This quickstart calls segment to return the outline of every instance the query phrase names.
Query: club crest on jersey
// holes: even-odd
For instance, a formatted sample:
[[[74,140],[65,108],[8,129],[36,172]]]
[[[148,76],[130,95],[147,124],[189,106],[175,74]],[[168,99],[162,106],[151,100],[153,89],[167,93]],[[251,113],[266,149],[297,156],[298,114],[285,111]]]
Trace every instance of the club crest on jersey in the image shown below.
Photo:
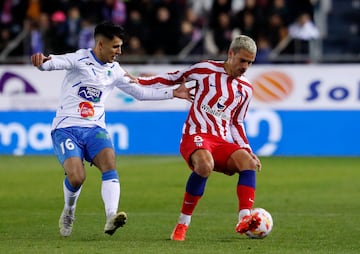
[[[102,94],[102,90],[101,92],[99,89],[91,87],[85,87],[83,86],[79,88],[78,95],[88,101],[96,103],[97,102],[99,102]]]
[[[82,102],[79,104],[78,111],[80,113],[81,117],[85,118],[89,118],[93,116],[95,112],[93,104],[89,102]]]
[[[200,136],[195,136],[194,138],[194,142],[196,146],[200,147],[203,146],[203,138]]]
[[[224,110],[226,106],[224,105],[225,99],[226,98],[220,97],[217,102],[216,105],[217,109],[220,110]]]

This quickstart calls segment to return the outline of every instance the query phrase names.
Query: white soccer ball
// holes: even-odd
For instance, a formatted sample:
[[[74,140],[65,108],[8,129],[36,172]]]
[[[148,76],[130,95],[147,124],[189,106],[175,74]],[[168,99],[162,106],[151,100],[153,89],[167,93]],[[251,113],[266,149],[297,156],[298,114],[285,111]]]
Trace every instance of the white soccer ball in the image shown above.
[[[257,239],[261,239],[267,236],[271,231],[273,227],[273,220],[271,215],[269,212],[262,208],[256,208],[252,209],[251,214],[253,215],[257,214],[260,218],[261,219],[260,224],[256,229],[247,231],[246,234],[248,237]]]

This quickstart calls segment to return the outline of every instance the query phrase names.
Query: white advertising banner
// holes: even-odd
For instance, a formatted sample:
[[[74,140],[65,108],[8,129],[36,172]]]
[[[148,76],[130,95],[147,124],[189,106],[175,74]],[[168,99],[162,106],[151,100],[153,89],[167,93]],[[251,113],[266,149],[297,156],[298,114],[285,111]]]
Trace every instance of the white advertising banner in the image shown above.
[[[314,109],[327,110],[358,110],[360,106],[360,64],[337,65],[253,65],[246,74],[247,78],[251,81],[254,87],[254,97],[251,107],[256,108],[287,110],[310,110]],[[61,83],[66,71],[42,72],[31,66],[0,66],[0,111],[23,110],[47,110],[52,111],[56,109],[60,92]],[[137,101],[130,96],[115,88],[107,103],[107,109],[113,111],[182,111],[188,109],[190,103],[178,99],[163,101]],[[136,76],[149,75],[177,70],[187,67],[182,65],[132,65],[123,67]]]

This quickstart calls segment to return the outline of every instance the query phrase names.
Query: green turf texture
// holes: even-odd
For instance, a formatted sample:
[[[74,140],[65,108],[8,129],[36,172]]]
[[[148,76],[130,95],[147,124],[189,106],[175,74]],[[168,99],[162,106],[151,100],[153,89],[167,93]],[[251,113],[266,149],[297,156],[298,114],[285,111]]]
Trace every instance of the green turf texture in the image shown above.
[[[103,230],[105,221],[103,205],[100,192],[100,173],[96,168],[87,166],[87,177],[78,204],[73,233],[69,238],[60,237],[58,229],[58,219],[63,206],[62,184],[63,172],[54,156],[30,156],[22,157],[0,156],[0,253],[104,253],[135,254],[158,253],[279,253],[283,254],[310,253],[360,253],[360,158],[302,158],[262,157],[263,171],[257,174],[257,189],[255,207],[263,207],[273,215],[274,229],[267,238],[261,240],[249,239],[245,236],[236,234],[234,229],[237,219],[236,176],[229,177],[215,172],[210,176],[204,196],[197,206],[185,242],[170,241],[169,237],[179,215],[185,183],[190,172],[180,156],[117,156],[117,165],[121,180],[121,196],[120,209],[128,212],[128,223],[112,236],[104,235]]]

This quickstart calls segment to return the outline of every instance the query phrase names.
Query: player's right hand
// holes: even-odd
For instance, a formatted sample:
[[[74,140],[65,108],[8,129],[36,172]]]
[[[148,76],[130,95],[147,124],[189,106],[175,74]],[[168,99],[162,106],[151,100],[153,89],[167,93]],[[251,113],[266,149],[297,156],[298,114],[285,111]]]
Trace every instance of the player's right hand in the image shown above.
[[[36,53],[31,56],[31,61],[34,66],[37,67],[41,66],[43,63],[51,59],[51,57],[49,56],[47,57],[45,56],[41,53]]]

